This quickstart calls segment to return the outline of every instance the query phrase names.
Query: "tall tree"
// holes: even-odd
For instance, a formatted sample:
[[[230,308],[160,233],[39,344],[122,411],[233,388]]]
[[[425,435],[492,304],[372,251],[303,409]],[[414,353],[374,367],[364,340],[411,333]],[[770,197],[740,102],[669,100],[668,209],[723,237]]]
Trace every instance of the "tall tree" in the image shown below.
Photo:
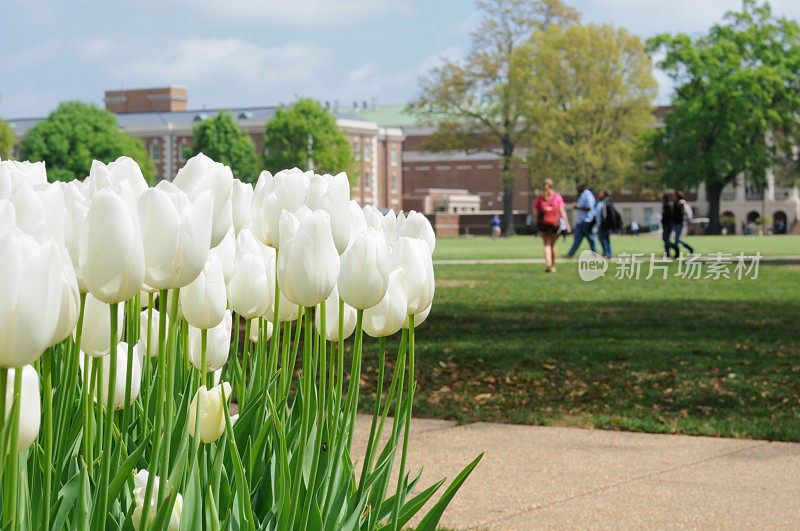
[[[656,64],[677,84],[672,103],[673,109],[665,118],[664,127],[644,136],[651,160],[657,161],[659,171],[667,183],[686,187],[705,183],[709,206],[710,230],[715,233],[720,231],[720,199],[723,188],[741,175],[752,185],[763,188],[769,168],[791,163],[793,148],[800,139],[800,31],[797,21],[773,17],[769,3],[758,5],[752,0],[744,0],[741,12],[726,13],[723,23],[712,26],[706,35],[693,39],[686,35],[659,35],[647,41],[650,52],[663,58]]]
[[[244,182],[254,182],[259,170],[254,144],[247,132],[238,127],[230,113],[220,111],[217,115],[196,124],[193,130],[193,144],[191,148],[187,148],[187,155],[192,156],[201,152],[209,157],[230,167],[235,177]]]
[[[352,152],[346,136],[336,124],[336,119],[314,100],[307,98],[300,98],[290,108],[279,108],[273,118],[265,124],[265,168],[273,172],[292,167],[307,168],[309,159],[313,160],[314,171],[334,174],[345,171],[355,174],[355,166]]]
[[[16,144],[16,140],[14,131],[7,122],[0,119],[0,159],[6,159],[10,157],[13,149]]]
[[[553,24],[564,25],[579,22],[579,13],[557,0],[481,0],[476,3],[483,14],[482,22],[472,35],[472,48],[463,61],[446,61],[421,79],[421,94],[409,104],[410,109],[418,115],[422,122],[437,126],[436,132],[430,136],[426,148],[433,150],[492,151],[500,157],[502,172],[503,204],[503,234],[510,235],[514,232],[513,218],[514,170],[517,146],[530,134],[532,125],[525,115],[527,102],[531,96],[530,88],[515,70],[519,48],[525,46],[535,32],[545,30]]]
[[[146,179],[151,183],[154,177],[154,166],[147,153],[142,140],[135,138],[120,130],[114,115],[94,105],[76,101],[62,103],[45,119],[28,131],[21,144],[21,158],[33,161],[45,161],[47,165],[47,173],[50,180],[68,181],[74,179],[82,179],[88,175],[93,158],[108,163],[122,156],[129,156],[138,163]]]
[[[636,139],[653,125],[652,102],[657,92],[657,83],[652,73],[652,66],[642,41],[624,29],[605,25],[554,26],[534,34],[527,46],[520,49],[519,58],[520,68],[516,69],[534,94],[525,104],[527,108],[525,114],[532,132],[528,138],[527,164],[537,182],[545,178],[561,181],[584,182],[594,186],[630,188],[638,174],[635,161]]]

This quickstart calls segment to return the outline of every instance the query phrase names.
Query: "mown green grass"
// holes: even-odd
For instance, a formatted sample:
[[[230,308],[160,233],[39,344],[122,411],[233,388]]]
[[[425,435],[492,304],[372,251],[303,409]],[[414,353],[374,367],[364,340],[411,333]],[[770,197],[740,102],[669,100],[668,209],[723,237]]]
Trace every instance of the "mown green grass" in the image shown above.
[[[460,420],[586,426],[614,429],[800,441],[800,347],[797,342],[800,311],[800,265],[761,265],[757,280],[687,280],[671,277],[667,280],[617,280],[612,273],[591,283],[579,280],[576,264],[562,264],[555,275],[544,274],[537,265],[436,266],[437,288],[434,309],[428,321],[418,328],[415,415]],[[365,341],[363,409],[370,409],[377,372],[377,345],[371,340]]]
[[[502,238],[496,241],[486,237],[438,238],[433,259],[441,260],[462,259],[506,259],[543,258],[542,238],[531,236],[516,236],[511,238]],[[772,236],[691,236],[684,239],[695,248],[695,252],[705,255],[718,252],[736,254],[742,252],[750,256],[759,251],[763,256],[777,256],[800,255],[800,235],[779,235]],[[663,244],[659,235],[642,235],[640,236],[612,236],[612,245],[615,253],[663,253]],[[568,236],[566,241],[559,239],[557,249],[560,255],[567,252],[572,243],[572,237]],[[588,249],[588,244],[584,241],[581,249]]]

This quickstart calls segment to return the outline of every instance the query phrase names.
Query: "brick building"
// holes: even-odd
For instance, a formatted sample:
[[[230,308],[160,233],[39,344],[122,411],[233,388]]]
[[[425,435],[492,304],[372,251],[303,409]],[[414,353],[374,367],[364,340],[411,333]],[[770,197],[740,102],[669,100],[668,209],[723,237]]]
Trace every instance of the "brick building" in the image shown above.
[[[172,179],[185,162],[183,147],[191,145],[194,125],[217,114],[220,110],[231,113],[236,123],[250,135],[257,150],[263,150],[265,123],[275,115],[276,106],[235,107],[188,110],[188,94],[186,89],[178,87],[105,91],[105,108],[115,114],[121,129],[133,136],[143,140],[160,179]],[[402,197],[403,183],[402,153],[403,131],[398,127],[384,127],[355,114],[334,110],[332,114],[351,144],[355,158],[361,163],[361,173],[352,189],[352,197],[361,203],[398,210],[403,209]],[[43,118],[23,118],[9,120],[19,140]]]

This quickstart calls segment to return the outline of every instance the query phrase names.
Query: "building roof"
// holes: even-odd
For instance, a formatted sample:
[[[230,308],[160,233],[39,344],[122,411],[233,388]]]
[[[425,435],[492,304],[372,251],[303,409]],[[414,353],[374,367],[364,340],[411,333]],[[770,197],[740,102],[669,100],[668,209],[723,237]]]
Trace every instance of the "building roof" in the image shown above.
[[[171,124],[176,127],[183,126],[189,127],[194,123],[216,115],[219,111],[230,112],[237,121],[243,120],[265,122],[274,116],[278,106],[253,106],[251,107],[222,107],[169,112],[165,111],[130,113],[121,113],[115,114],[119,126],[123,129],[155,128]],[[17,135],[22,136],[45,117],[36,117],[34,118],[12,118],[7,120]],[[333,116],[340,119],[347,119],[366,123],[371,121],[360,113],[358,114],[333,112]]]
[[[414,126],[419,124],[418,118],[408,112],[405,105],[401,104],[395,105],[383,105],[366,109],[368,110],[359,111],[355,114],[360,118],[374,122],[383,127],[395,127]]]

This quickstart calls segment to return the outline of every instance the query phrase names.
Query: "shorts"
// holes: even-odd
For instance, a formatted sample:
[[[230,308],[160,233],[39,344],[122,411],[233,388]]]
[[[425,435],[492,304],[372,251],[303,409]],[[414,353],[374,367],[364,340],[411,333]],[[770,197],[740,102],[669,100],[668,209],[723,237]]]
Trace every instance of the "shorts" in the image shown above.
[[[550,235],[558,234],[559,230],[559,226],[558,225],[548,224],[541,224],[539,227],[539,231],[543,234],[552,234]]]

